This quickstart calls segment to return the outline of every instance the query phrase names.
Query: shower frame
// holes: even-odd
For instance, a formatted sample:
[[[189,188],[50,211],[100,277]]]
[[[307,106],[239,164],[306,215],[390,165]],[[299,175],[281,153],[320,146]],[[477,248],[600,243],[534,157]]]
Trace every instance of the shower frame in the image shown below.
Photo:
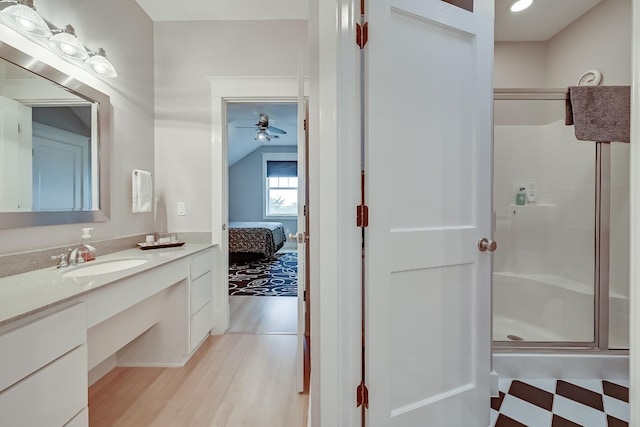
[[[611,148],[609,142],[594,142],[596,146],[595,213],[595,235],[594,243],[595,247],[594,282],[594,339],[590,342],[556,341],[493,341],[494,350],[502,352],[512,352],[521,350],[547,352],[581,352],[588,353],[629,354],[628,349],[609,349],[610,319],[609,315],[610,269],[610,200],[611,182]],[[529,100],[558,101],[568,101],[568,88],[503,88],[494,90],[494,102],[498,100],[512,100],[525,101]]]

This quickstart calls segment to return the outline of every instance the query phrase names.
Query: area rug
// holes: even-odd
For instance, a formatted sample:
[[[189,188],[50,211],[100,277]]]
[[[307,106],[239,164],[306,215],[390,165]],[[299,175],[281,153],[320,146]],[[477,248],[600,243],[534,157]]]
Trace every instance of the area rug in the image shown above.
[[[229,295],[256,296],[297,296],[297,252],[275,253],[276,260],[271,260],[265,259],[231,262],[229,268]]]

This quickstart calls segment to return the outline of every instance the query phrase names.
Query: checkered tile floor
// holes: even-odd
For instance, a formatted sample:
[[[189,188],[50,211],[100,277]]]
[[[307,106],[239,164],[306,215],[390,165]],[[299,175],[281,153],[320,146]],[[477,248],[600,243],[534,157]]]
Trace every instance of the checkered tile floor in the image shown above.
[[[525,380],[499,380],[500,397],[491,399],[491,426],[502,427],[615,427],[628,426],[630,417],[628,381],[531,379]]]

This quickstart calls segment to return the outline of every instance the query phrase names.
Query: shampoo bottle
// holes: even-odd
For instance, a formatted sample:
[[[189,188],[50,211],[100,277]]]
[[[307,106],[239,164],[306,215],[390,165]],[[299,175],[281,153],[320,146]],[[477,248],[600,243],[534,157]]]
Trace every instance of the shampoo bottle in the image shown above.
[[[79,254],[84,260],[85,262],[95,260],[95,249],[91,245],[92,237],[90,233],[93,228],[82,228],[81,243],[86,246],[92,249],[92,251],[86,249]]]
[[[516,205],[525,205],[526,201],[526,194],[525,187],[523,186],[519,186],[516,195]]]

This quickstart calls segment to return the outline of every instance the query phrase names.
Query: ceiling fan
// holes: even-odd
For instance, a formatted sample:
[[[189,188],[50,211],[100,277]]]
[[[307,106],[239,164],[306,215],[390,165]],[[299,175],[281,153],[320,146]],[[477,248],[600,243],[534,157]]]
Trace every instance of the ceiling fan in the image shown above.
[[[254,140],[265,140],[269,141],[273,138],[279,138],[279,134],[286,134],[287,132],[283,130],[273,126],[269,126],[269,116],[265,113],[260,113],[259,117],[259,121],[253,126],[237,126],[237,128],[254,128],[258,131],[254,137]]]

